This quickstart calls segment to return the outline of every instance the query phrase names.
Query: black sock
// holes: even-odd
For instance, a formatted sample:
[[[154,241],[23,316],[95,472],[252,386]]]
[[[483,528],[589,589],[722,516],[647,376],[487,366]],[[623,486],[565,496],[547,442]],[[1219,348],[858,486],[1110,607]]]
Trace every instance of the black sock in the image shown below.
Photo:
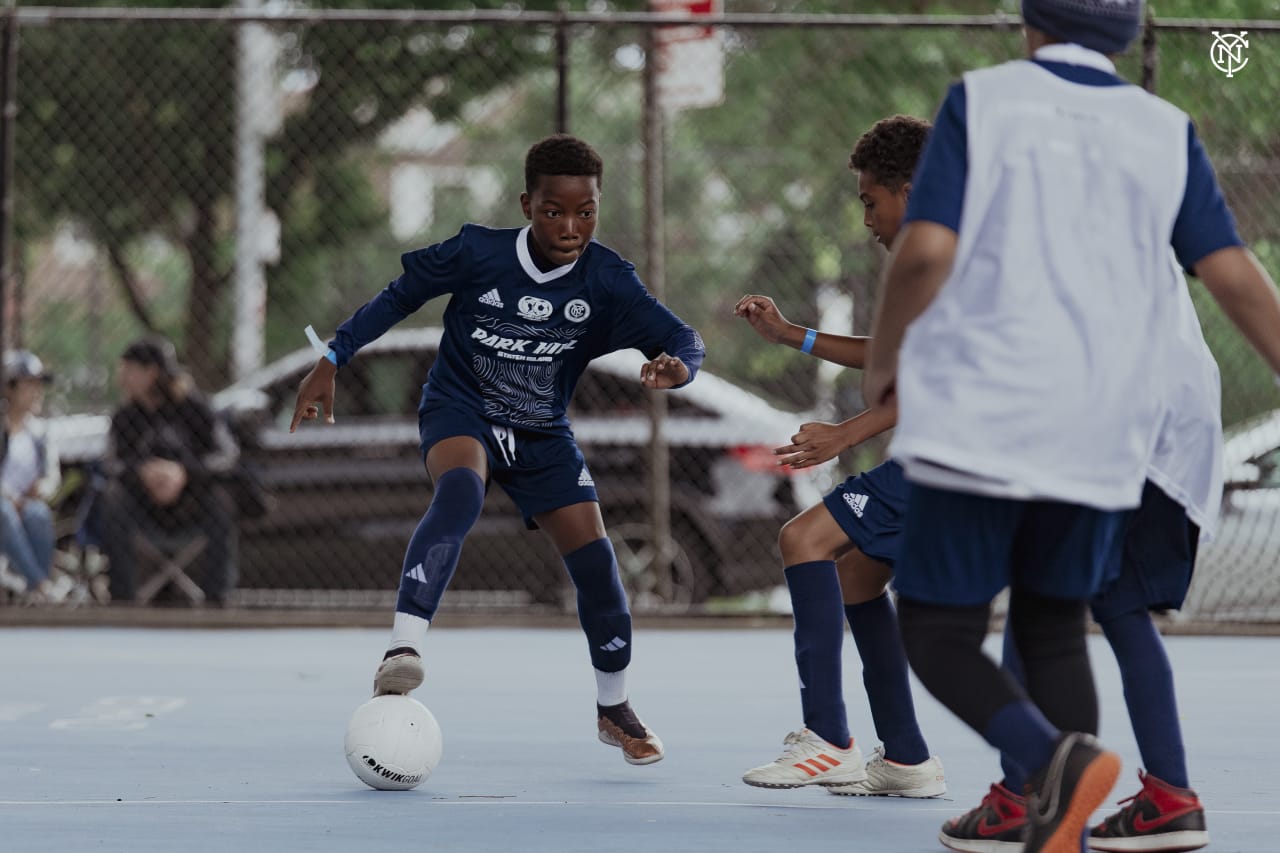
[[[598,716],[606,718],[615,725],[625,734],[631,737],[642,739],[648,737],[648,732],[631,707],[628,700],[617,705],[602,706],[597,703]]]

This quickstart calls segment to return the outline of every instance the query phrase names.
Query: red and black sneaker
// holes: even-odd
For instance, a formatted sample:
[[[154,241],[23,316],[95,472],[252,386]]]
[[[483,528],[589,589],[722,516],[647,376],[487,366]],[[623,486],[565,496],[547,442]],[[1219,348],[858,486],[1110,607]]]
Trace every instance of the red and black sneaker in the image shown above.
[[[938,840],[948,848],[965,853],[1010,853],[1023,850],[1023,837],[1027,819],[1025,799],[999,784],[993,784],[979,806],[943,825]]]
[[[1139,770],[1142,787],[1137,794],[1121,801],[1122,809],[1091,830],[1088,842],[1090,849],[1101,851],[1149,851],[1161,853],[1177,853],[1202,848],[1209,843],[1204,810],[1195,792],[1191,789],[1175,787]]]

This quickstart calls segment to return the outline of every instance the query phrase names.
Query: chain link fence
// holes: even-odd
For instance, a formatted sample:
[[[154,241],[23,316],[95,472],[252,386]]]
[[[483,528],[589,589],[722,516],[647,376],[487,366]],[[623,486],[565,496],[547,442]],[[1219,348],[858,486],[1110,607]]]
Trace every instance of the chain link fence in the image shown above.
[[[663,297],[709,344],[702,378],[671,396],[668,423],[671,548],[655,547],[646,396],[637,382],[638,355],[601,360],[585,376],[571,411],[637,611],[753,612],[773,608],[782,574],[774,542],[780,525],[846,475],[880,461],[886,443],[874,441],[816,472],[779,475],[768,452],[805,420],[841,421],[861,409],[856,375],[761,341],[731,310],[744,292],[771,295],[789,320],[832,331],[866,334],[883,252],[866,231],[848,156],[857,137],[879,118],[899,112],[931,118],[947,86],[966,70],[1021,55],[1017,19],[749,16],[710,29],[722,63],[724,90],[716,105],[665,113],[662,153],[645,146],[645,67],[656,19],[646,15],[281,12],[257,17],[222,10],[121,13],[68,9],[15,15],[13,239],[7,342],[37,352],[53,370],[44,408],[55,424],[65,477],[57,504],[63,556],[84,568],[86,494],[102,470],[108,415],[120,405],[119,357],[132,340],[156,332],[176,342],[180,361],[240,442],[239,475],[222,481],[233,505],[252,491],[262,505],[237,517],[230,603],[311,606],[390,604],[407,538],[431,497],[417,450],[416,402],[438,343],[443,300],[430,303],[339,373],[337,424],[286,432],[298,382],[316,359],[301,331],[311,323],[323,337],[399,272],[399,253],[450,237],[463,222],[519,226],[523,154],[532,141],[562,128],[589,140],[606,159],[600,239],[647,271],[646,170],[662,162]],[[1269,270],[1280,271],[1280,135],[1261,104],[1280,102],[1280,72],[1261,63],[1280,34],[1267,29],[1249,34],[1252,63],[1229,77],[1212,62],[1210,25],[1159,25],[1120,64],[1125,77],[1146,83],[1193,115],[1246,237]],[[1254,621],[1280,618],[1280,429],[1268,425],[1277,398],[1269,372],[1193,283],[1207,337],[1222,366],[1225,422],[1243,435],[1228,444],[1229,490],[1220,540],[1204,548],[1187,616],[1201,620]],[[551,545],[525,529],[510,500],[493,488],[449,591],[454,606],[566,606],[566,578]],[[186,567],[208,592],[216,572],[194,560]]]

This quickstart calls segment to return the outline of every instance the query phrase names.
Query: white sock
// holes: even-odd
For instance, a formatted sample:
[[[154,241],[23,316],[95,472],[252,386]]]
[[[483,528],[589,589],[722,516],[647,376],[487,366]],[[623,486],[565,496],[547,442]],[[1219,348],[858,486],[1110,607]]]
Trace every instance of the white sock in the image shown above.
[[[621,704],[627,700],[626,677],[626,669],[616,672],[604,672],[598,669],[594,670],[597,683],[597,704],[607,707]]]
[[[411,648],[421,656],[426,634],[430,621],[412,614],[397,611],[394,616],[393,628],[388,650],[405,647]]]

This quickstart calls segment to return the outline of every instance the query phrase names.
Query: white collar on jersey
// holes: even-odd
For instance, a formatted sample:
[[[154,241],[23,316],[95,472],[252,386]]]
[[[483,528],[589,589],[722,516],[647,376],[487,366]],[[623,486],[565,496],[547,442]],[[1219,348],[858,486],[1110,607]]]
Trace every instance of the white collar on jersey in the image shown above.
[[[1034,52],[1033,58],[1044,61],[1057,62],[1089,67],[1116,75],[1115,64],[1105,55],[1076,44],[1066,43],[1056,43],[1042,46]]]
[[[576,264],[576,259],[571,263],[543,272],[539,270],[529,251],[528,242],[531,226],[526,226],[519,231],[516,240],[516,249],[519,262],[526,274],[537,283],[542,284],[559,278],[570,272]]]

